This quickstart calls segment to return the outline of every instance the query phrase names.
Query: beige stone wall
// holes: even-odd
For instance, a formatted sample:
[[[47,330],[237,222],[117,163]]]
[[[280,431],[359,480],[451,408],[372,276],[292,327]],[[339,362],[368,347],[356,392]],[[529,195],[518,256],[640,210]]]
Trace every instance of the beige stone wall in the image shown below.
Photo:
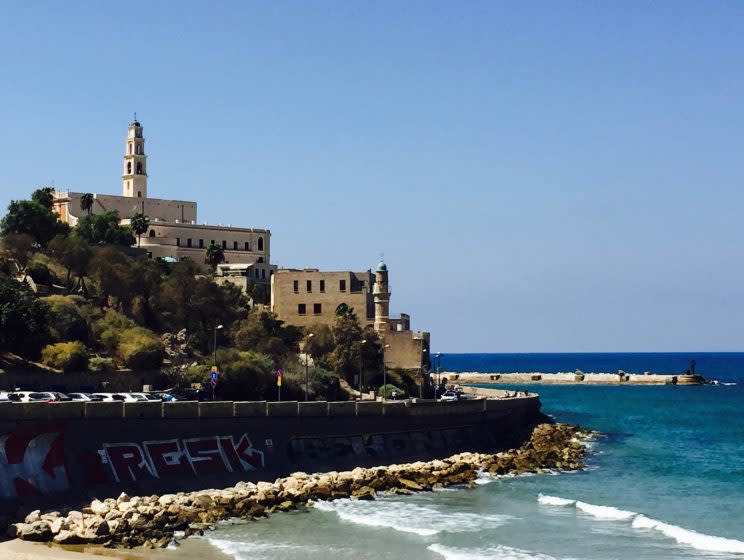
[[[383,344],[390,345],[385,350],[385,360],[386,366],[391,368],[418,369],[427,363],[427,358],[429,350],[429,333],[413,331],[388,331],[384,333],[384,340]]]
[[[142,213],[148,216],[152,222],[156,221],[190,223],[197,220],[197,202],[189,201],[128,197],[113,195],[94,194],[94,202],[91,211],[96,214],[114,210],[118,212],[122,220],[126,220],[136,213]],[[71,225],[75,224],[78,219],[86,214],[80,204],[80,197],[85,193],[57,191],[55,195],[55,209],[62,219]]]
[[[373,324],[371,286],[373,279],[371,272],[323,272],[313,269],[300,270],[280,269],[272,276],[271,301],[271,311],[288,324],[304,327],[315,324],[333,325],[336,308],[343,303],[353,307],[362,325]],[[299,305],[305,305],[305,313],[300,313]],[[345,290],[341,290],[341,281],[345,282]],[[320,313],[316,312],[316,305],[320,305]],[[324,282],[324,290],[321,291],[321,282]],[[295,282],[297,282],[297,289],[295,292]],[[308,282],[310,282],[310,289],[308,292]]]

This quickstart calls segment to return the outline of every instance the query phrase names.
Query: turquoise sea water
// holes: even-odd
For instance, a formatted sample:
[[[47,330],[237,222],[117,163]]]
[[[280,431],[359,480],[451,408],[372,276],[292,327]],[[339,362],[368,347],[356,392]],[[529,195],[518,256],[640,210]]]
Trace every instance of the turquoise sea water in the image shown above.
[[[333,558],[530,559],[744,559],[744,354],[730,354],[728,366],[725,357],[712,359],[720,369],[715,373],[726,385],[682,387],[539,386],[544,411],[564,422],[578,423],[603,432],[593,445],[586,470],[576,473],[501,478],[469,488],[454,489],[405,497],[390,497],[371,502],[340,501],[322,504],[314,510],[272,516],[266,520],[222,526],[207,536],[213,550],[225,552],[237,559]],[[703,368],[698,354],[698,368],[703,375],[715,376]],[[613,369],[634,370],[626,363]],[[607,364],[608,355],[600,355],[599,361]],[[583,371],[600,371],[585,364]]]

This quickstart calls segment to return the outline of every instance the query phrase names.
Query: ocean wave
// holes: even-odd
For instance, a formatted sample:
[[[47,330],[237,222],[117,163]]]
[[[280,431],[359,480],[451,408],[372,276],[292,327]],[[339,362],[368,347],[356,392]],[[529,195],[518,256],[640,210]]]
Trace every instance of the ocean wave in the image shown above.
[[[637,515],[634,519],[632,525],[634,529],[648,529],[658,531],[666,536],[675,540],[679,543],[701,550],[713,552],[732,553],[744,553],[744,542],[742,541],[709,535],[686,529],[649,518],[643,515]]]
[[[491,547],[475,548],[460,548],[447,546],[436,543],[428,546],[427,549],[442,556],[446,560],[559,560],[554,557],[543,554],[510,547],[501,545]]]
[[[572,506],[583,512],[599,519],[619,521],[631,521],[632,528],[638,530],[652,530],[674,540],[680,544],[704,551],[726,553],[744,553],[744,541],[709,535],[687,529],[650,518],[642,514],[609,506],[595,505],[575,500],[539,494],[537,503],[544,505],[565,507]]]
[[[309,550],[306,545],[294,545],[282,543],[252,542],[243,542],[224,539],[212,538],[205,539],[213,546],[226,555],[231,556],[236,560],[269,560],[275,557],[275,554],[278,549],[289,550],[296,550],[298,555]]]
[[[445,512],[435,508],[398,501],[377,500],[373,501],[355,501],[342,498],[342,500],[314,502],[315,508],[322,511],[335,513],[342,521],[370,527],[391,529],[402,532],[415,534],[424,537],[430,537],[443,532],[460,533],[474,532],[499,527],[509,522],[513,517],[506,515],[485,515],[463,512]]]
[[[477,474],[477,478],[474,481],[476,485],[485,485],[490,483],[494,481],[494,478],[485,471],[479,470]]]

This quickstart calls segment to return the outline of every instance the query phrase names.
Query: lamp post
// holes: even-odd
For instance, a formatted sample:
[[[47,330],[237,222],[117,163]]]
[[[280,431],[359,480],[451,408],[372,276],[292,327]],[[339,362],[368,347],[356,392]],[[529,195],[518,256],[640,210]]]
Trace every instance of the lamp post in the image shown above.
[[[436,374],[437,372],[437,384],[435,390],[435,401],[437,398],[441,381],[441,374],[440,370],[441,362],[441,353],[437,353],[436,355],[437,361]]]
[[[421,380],[420,378],[419,391],[419,398],[423,398],[424,373],[424,369],[426,361],[426,355],[429,349],[423,348],[422,351],[422,362],[420,374]]]
[[[363,373],[363,362],[362,364],[363,356],[363,348],[367,341],[366,339],[362,339],[360,344],[359,357],[359,400],[362,400],[362,393],[363,383],[362,379]]]
[[[213,365],[216,369],[216,361],[217,339],[217,331],[223,329],[223,325],[219,323],[213,330],[214,337],[213,338]],[[215,395],[216,379],[212,381],[212,399],[214,402]]]
[[[308,333],[307,337],[304,350],[305,350],[305,393],[305,401],[308,401],[308,360],[309,356],[308,347],[309,341],[314,335],[314,333]]]
[[[385,353],[385,349],[391,346],[388,344],[384,344],[382,348],[383,374],[383,385],[382,389],[383,389],[382,393],[383,401],[386,401],[386,372]]]

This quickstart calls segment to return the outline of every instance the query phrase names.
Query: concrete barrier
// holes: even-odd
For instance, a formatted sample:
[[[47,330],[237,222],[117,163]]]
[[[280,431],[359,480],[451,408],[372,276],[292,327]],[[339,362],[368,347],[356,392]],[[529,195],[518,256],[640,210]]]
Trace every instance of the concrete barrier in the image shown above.
[[[348,401],[346,402],[328,402],[329,414],[331,416],[356,416],[356,403],[352,401]]]
[[[415,399],[417,400],[412,401],[408,410],[409,414],[415,416],[443,415],[448,413],[455,408],[454,407],[455,401],[449,402],[439,402],[432,400]]]
[[[328,416],[328,401],[311,401],[307,402],[298,402],[298,416]]]
[[[125,418],[159,418],[163,416],[162,407],[163,403],[156,401],[150,401],[146,402],[125,402],[124,405],[123,414]]]
[[[273,402],[267,402],[267,416],[297,416],[298,412],[298,401]]]
[[[199,401],[175,401],[173,402],[164,402],[162,406],[163,414],[163,418],[197,418],[199,415]]]
[[[381,416],[383,413],[383,401],[356,401],[356,416]]]
[[[49,419],[62,419],[81,418],[85,416],[85,402],[81,401],[66,401],[64,402],[54,403],[54,405],[50,407],[47,414]]]
[[[89,401],[84,403],[85,405],[85,417],[94,419],[97,418],[122,418],[124,415],[124,403],[120,401],[112,402],[99,402]]]
[[[408,411],[406,404],[406,402],[400,402],[392,401],[394,402],[387,401],[383,406],[383,416],[403,416],[407,415]]]
[[[267,414],[267,401],[237,401],[233,403],[233,415],[237,417],[266,416]]]
[[[214,401],[212,402],[201,402],[198,404],[199,418],[213,418],[232,417],[234,413],[233,401]]]

